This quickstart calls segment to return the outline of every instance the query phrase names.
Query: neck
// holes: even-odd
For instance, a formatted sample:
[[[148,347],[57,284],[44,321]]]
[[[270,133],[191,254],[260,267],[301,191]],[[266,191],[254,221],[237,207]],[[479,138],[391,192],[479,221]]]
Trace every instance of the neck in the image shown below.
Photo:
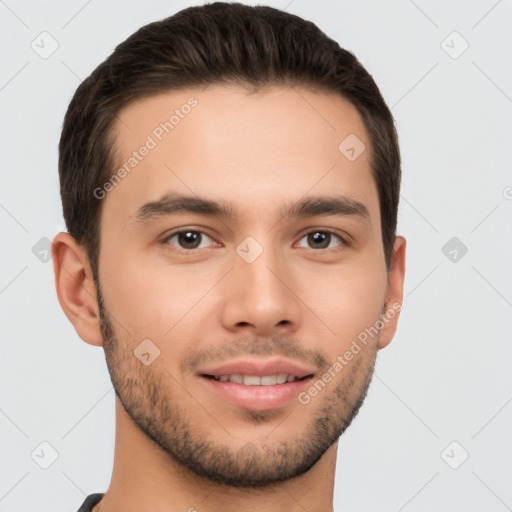
[[[332,511],[335,467],[336,463],[337,443],[333,444],[311,470],[300,476],[271,486],[252,489],[224,486],[196,475],[176,461],[138,429],[116,398],[116,433],[114,463],[111,483],[101,502],[94,508],[94,512],[138,512],[142,510],[150,510],[154,512],[172,512],[176,511],[201,512],[211,512],[221,510],[227,512],[243,510],[249,512],[264,510],[269,512],[286,510],[292,512],[323,512]]]

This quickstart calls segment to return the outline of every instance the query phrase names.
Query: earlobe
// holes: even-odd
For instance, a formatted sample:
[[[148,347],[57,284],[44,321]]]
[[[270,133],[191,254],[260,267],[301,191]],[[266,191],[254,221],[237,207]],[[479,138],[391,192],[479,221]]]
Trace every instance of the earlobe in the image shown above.
[[[67,233],[62,232],[56,235],[52,243],[52,250],[56,289],[59,302],[65,314],[72,324],[80,338],[92,345],[102,346],[103,342],[100,326],[100,319],[95,286],[86,252],[76,241],[72,236]]]
[[[397,236],[395,240],[393,255],[388,275],[388,292],[385,310],[382,315],[383,326],[380,335],[378,348],[381,349],[387,346],[392,340],[395,334],[400,313],[403,301],[403,291],[405,274],[406,252],[406,242],[405,238],[401,236]]]

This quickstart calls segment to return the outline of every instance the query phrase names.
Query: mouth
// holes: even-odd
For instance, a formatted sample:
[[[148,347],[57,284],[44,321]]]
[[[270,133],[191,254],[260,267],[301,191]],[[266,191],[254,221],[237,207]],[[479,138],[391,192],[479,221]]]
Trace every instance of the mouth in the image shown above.
[[[203,369],[198,374],[202,381],[213,394],[213,398],[228,402],[239,408],[262,411],[280,408],[293,401],[314,376],[313,370],[288,361],[279,360],[261,361],[255,360],[249,361],[245,360],[227,363],[216,368]]]
[[[214,375],[202,374],[203,377],[212,379],[219,382],[231,382],[247,386],[268,386],[281,385],[307,379],[313,375],[307,375],[303,377],[298,377],[292,374],[280,373],[280,374],[258,376],[260,375],[227,374],[219,375],[220,376]]]

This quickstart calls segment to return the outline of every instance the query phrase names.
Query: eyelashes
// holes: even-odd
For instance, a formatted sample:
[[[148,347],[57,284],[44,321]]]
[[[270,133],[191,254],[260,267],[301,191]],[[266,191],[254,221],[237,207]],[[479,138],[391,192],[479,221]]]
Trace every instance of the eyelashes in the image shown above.
[[[189,252],[195,252],[201,249],[210,248],[212,242],[218,247],[223,247],[205,232],[197,229],[182,229],[173,232],[164,238],[163,243],[166,245],[172,246],[182,251]],[[349,245],[345,239],[339,234],[331,229],[320,228],[307,231],[300,237],[299,242],[306,240],[306,246],[300,245],[298,246],[317,252],[342,248]]]
[[[306,247],[314,250],[328,249],[332,248],[331,243],[334,239],[338,239],[339,243],[333,247],[346,244],[345,243],[344,239],[339,235],[330,230],[322,229],[319,229],[310,231],[304,235],[302,237],[300,240],[307,239],[307,243],[311,242],[318,247]],[[325,245],[327,242],[327,246]]]
[[[207,234],[201,231],[197,230],[180,230],[182,231],[177,231],[170,235],[165,239],[165,242],[171,245],[170,242],[172,239],[176,238],[178,243],[182,243],[186,245],[186,247],[180,247],[181,249],[186,250],[195,250],[201,248],[201,240],[205,237],[213,241]]]

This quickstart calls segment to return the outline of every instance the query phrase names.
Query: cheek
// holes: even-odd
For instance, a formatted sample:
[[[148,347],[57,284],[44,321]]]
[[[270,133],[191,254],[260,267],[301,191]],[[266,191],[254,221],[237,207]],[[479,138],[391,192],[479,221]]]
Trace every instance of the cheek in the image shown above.
[[[304,301],[317,316],[315,320],[318,328],[326,333],[322,337],[325,350],[333,357],[344,351],[360,333],[375,325],[379,318],[386,295],[387,285],[385,272],[372,271],[372,265],[358,267],[349,267],[332,270],[325,275],[316,275],[315,286],[303,286],[303,293]]]
[[[132,339],[142,339],[149,338],[166,345],[168,340],[186,324],[186,320],[193,318],[197,303],[208,291],[218,279],[211,265],[191,265],[173,266],[166,264],[159,258],[144,258],[127,252],[121,262],[105,257],[101,275],[102,289],[106,307],[115,319],[129,332]]]

